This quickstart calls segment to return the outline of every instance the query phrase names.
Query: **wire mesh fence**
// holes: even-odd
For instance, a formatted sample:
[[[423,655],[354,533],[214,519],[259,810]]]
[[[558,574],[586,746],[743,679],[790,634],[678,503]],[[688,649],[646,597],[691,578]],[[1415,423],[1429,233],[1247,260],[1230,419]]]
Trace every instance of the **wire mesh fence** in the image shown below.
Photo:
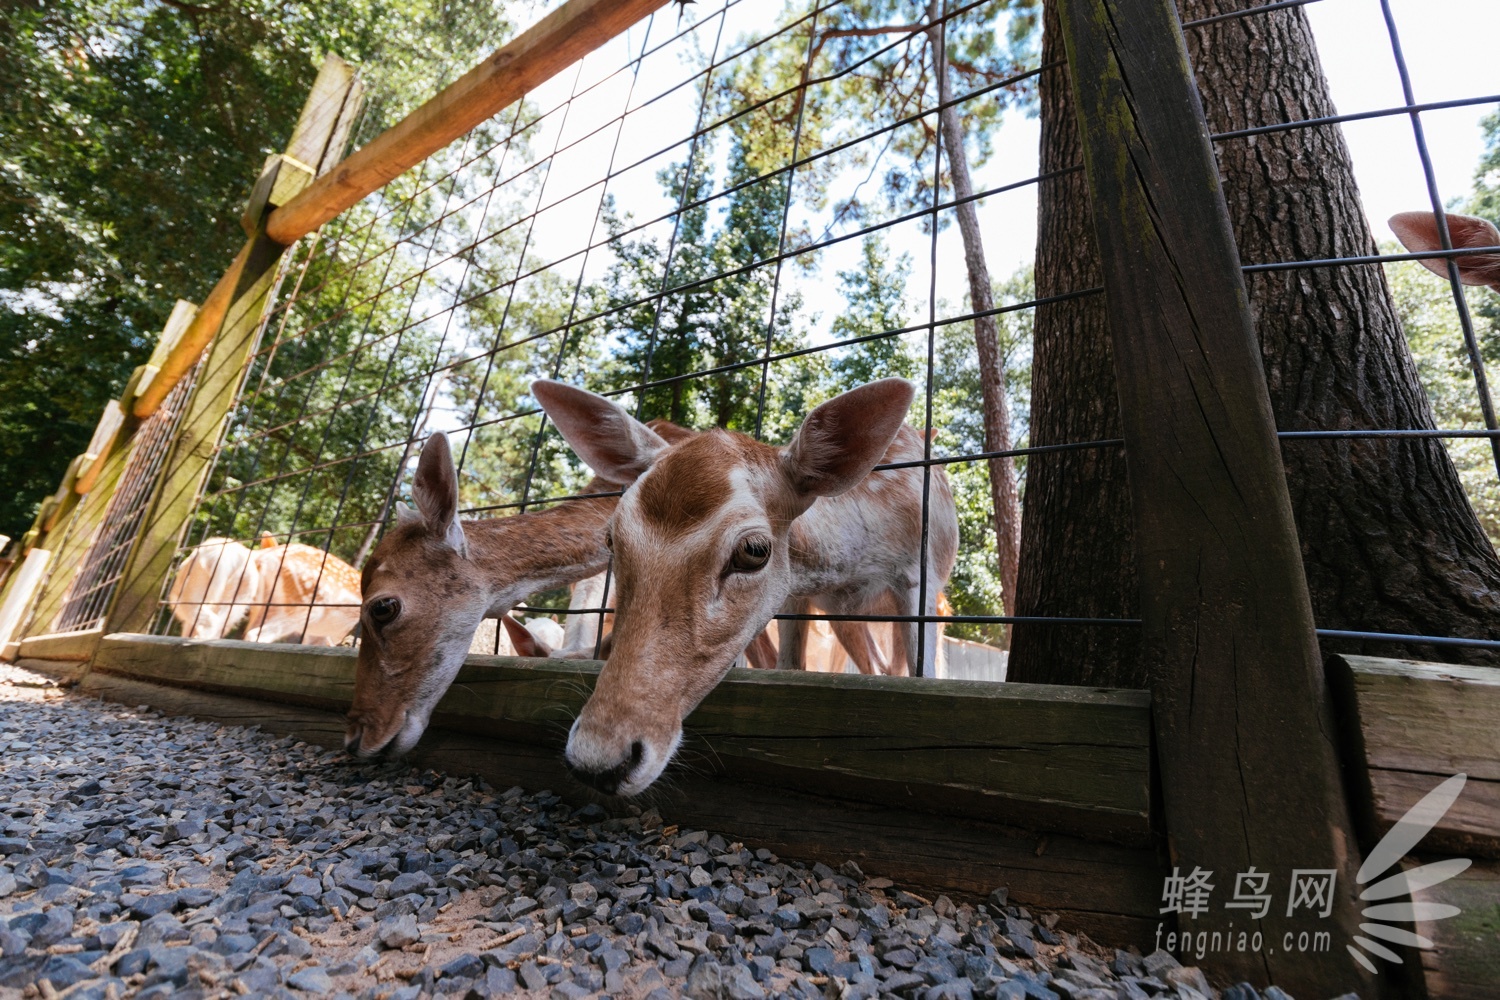
[[[64,600],[50,631],[61,632],[90,629],[101,625],[122,575],[131,546],[148,509],[157,480],[178,429],[197,375],[197,367],[186,377],[180,380],[137,434],[118,485],[109,496],[105,511],[80,567],[70,582]]]
[[[212,538],[313,547],[360,568],[409,486],[423,438],[443,432],[453,441],[464,516],[494,518],[577,499],[591,478],[541,413],[527,388],[535,378],[556,378],[610,396],[642,419],[662,418],[691,428],[724,427],[785,442],[813,405],[871,379],[899,374],[922,387],[910,421],[924,432],[924,457],[908,463],[951,481],[959,524],[959,558],[948,579],[921,579],[923,593],[945,593],[941,615],[860,614],[859,620],[941,622],[949,640],[937,663],[910,664],[916,674],[954,674],[958,660],[975,676],[1002,677],[1008,626],[1132,628],[1133,618],[1014,614],[1009,606],[1028,460],[1034,456],[1123,446],[1119,439],[1031,442],[1029,416],[1033,323],[1037,307],[1102,295],[1101,287],[1066,288],[1038,298],[1031,270],[1038,186],[1082,167],[1040,172],[1030,118],[1040,77],[1067,67],[1038,60],[1035,7],[991,0],[886,12],[840,0],[786,4],[773,21],[762,4],[734,0],[714,7],[665,10],[640,23],[300,243],[287,258],[218,457],[181,544],[184,554]],[[1494,470],[1477,466],[1472,447],[1500,449],[1484,368],[1495,337],[1473,320],[1457,266],[1445,265],[1473,391],[1466,404],[1481,426],[1281,427],[1286,450],[1357,437],[1372,447],[1450,447],[1481,514],[1496,506]],[[1279,133],[1336,129],[1350,122],[1409,115],[1424,184],[1412,196],[1441,216],[1444,204],[1422,135],[1423,114],[1499,101],[1491,94],[1418,104],[1388,2],[1369,0],[1384,16],[1404,99],[1398,106],[1249,126],[1212,136],[1219,148]],[[1455,249],[1446,234],[1435,249],[1247,262],[1248,280],[1310,268],[1358,268],[1412,260],[1457,261],[1487,248]],[[1314,2],[1301,0],[1217,13],[1183,24],[1189,37]],[[529,615],[604,614],[607,606],[572,608],[561,590],[532,595],[521,610]],[[841,670],[845,659],[831,641],[818,663]],[[157,631],[177,630],[164,593]]]

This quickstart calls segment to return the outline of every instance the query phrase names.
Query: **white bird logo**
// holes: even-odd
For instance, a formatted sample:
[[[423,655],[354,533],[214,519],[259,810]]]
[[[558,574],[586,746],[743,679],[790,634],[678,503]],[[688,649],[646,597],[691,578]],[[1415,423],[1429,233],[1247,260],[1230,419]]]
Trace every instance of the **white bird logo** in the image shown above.
[[[1431,949],[1434,942],[1402,927],[1376,921],[1411,923],[1449,918],[1460,913],[1460,908],[1448,904],[1411,901],[1412,892],[1443,883],[1468,869],[1472,860],[1458,857],[1395,873],[1363,889],[1360,900],[1375,901],[1405,896],[1405,901],[1368,906],[1361,914],[1367,920],[1359,928],[1371,937],[1356,934],[1347,948],[1355,960],[1373,974],[1379,971],[1364,951],[1398,964],[1403,960],[1397,952],[1371,938],[1421,949]],[[1445,780],[1410,808],[1373,849],[1355,876],[1360,886],[1385,874],[1418,844],[1448,811],[1464,787],[1467,775],[1460,773]]]

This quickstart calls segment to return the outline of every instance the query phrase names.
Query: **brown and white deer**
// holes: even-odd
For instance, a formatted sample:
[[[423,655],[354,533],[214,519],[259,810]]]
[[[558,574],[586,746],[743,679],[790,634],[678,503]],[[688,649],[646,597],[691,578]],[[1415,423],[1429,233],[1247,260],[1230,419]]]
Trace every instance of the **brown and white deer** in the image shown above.
[[[248,602],[256,599],[258,576],[251,568],[251,551],[238,541],[222,537],[210,537],[190,551],[179,566],[168,593],[167,602],[185,637],[196,639],[221,639],[248,613]]]
[[[188,554],[179,567],[168,595],[168,603],[181,625],[183,635],[195,639],[221,639],[242,621],[246,621],[245,641],[269,643],[286,642],[335,645],[350,633],[359,615],[359,573],[335,555],[302,543],[280,545],[267,533],[255,551],[235,540],[217,537],[205,540]]]
[[[619,584],[612,649],[595,688],[567,738],[566,763],[581,780],[608,794],[637,795],[659,777],[680,744],[683,722],[788,599],[808,598],[835,614],[857,614],[893,593],[903,614],[933,614],[956,557],[958,521],[945,474],[934,468],[927,505],[926,604],[918,602],[923,574],[923,469],[917,466],[871,473],[876,464],[919,461],[925,454],[921,434],[903,423],[915,390],[903,379],[885,379],[854,389],[812,410],[790,444],[781,449],[728,430],[707,431],[673,447],[603,397],[552,381],[535,382],[532,392],[577,454],[601,477],[630,485],[610,518],[609,537]],[[936,627],[907,625],[904,636],[907,661],[916,663],[919,644],[928,664],[936,657]]]
[[[415,510],[399,503],[396,521],[368,558],[361,575],[364,598],[353,702],[348,718],[345,748],[361,756],[404,753],[415,744],[469,652],[472,637],[485,617],[502,617],[530,594],[579,581],[601,573],[610,562],[603,531],[616,504],[616,497],[585,497],[540,510],[500,518],[460,521],[458,517],[458,481],[447,438],[439,432],[428,437],[418,462],[412,488]],[[546,655],[546,648],[512,620],[505,619],[508,632],[520,655]],[[585,487],[584,494],[614,492],[621,486],[596,478]]]
[[[300,542],[280,545],[268,534],[262,536],[261,546],[252,553],[246,577],[252,589],[250,598],[241,597],[249,606],[249,618],[244,636],[246,641],[270,643],[287,642],[334,646],[350,634],[358,620],[361,600],[360,575],[353,567],[332,553]]]
[[[577,607],[606,607],[603,572],[611,559],[604,532],[618,501],[616,496],[584,497],[540,510],[497,519],[458,520],[458,482],[447,437],[434,433],[423,447],[412,486],[416,510],[398,504],[396,521],[365,563],[361,583],[364,599],[354,695],[345,740],[346,749],[361,756],[404,753],[415,744],[470,651],[472,638],[485,617],[499,617],[516,652],[523,656],[571,655],[593,657],[597,633],[575,631],[567,648],[559,653],[506,614],[529,594],[567,584],[594,581],[574,598]],[[654,439],[667,443],[690,439],[694,432],[657,419],[648,425]],[[775,665],[775,649],[761,635],[750,651],[758,667]],[[623,486],[601,477],[589,482],[582,493],[615,493]]]
[[[1414,252],[1430,252],[1443,250],[1436,216],[1430,211],[1398,213],[1389,220],[1390,227],[1406,248]],[[1444,217],[1449,233],[1451,246],[1455,249],[1500,248],[1500,230],[1487,219],[1445,212]],[[1457,266],[1461,282],[1468,285],[1485,285],[1500,293],[1500,252],[1462,254],[1451,258]],[[1447,258],[1429,258],[1419,262],[1443,278],[1449,277]]]

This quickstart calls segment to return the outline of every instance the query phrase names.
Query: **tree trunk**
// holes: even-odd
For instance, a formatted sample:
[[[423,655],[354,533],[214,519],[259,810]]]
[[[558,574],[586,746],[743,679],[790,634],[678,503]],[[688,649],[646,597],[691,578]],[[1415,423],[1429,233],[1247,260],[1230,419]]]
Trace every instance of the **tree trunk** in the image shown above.
[[[1031,455],[1028,461],[1026,506],[1015,614],[1101,618],[1134,618],[1138,607],[1130,500],[1123,449],[1114,447]],[[1102,293],[1037,307],[1034,326],[1031,441],[1043,445],[1119,438],[1121,430],[1110,336]],[[1127,626],[1022,625],[1015,626],[1008,677],[1020,681],[1147,688],[1135,628]],[[1042,298],[1098,287],[1102,282],[1085,174],[1078,169],[1041,182],[1035,272],[1036,296]],[[1041,174],[1080,167],[1082,156],[1069,75],[1060,67],[1043,73],[1039,79]],[[1051,3],[1044,8],[1043,65],[1064,59],[1064,44]]]
[[[1317,624],[1332,629],[1489,638],[1500,637],[1500,559],[1482,532],[1443,444],[1434,440],[1286,441],[1282,452]],[[1245,280],[1261,343],[1273,410],[1280,430],[1432,428],[1433,418],[1378,264],[1253,273]],[[1341,130],[1329,125],[1216,143],[1221,176],[1242,259],[1246,264],[1375,253]],[[1210,130],[1220,132],[1335,114],[1304,13],[1293,7],[1186,31]],[[1074,613],[1046,599],[1077,584],[1060,577],[1079,556],[1078,529],[1091,536],[1096,525],[1121,526],[1112,551],[1129,552],[1123,477],[1104,484],[1077,478],[1070,485],[1084,494],[1069,504],[1040,489],[1036,464],[1031,470],[1022,594],[1024,613]],[[1038,315],[1033,437],[1045,442],[1112,436],[1118,423],[1102,311],[1098,328],[1062,330],[1069,366],[1043,365],[1043,314]],[[1084,664],[1073,643],[1017,645],[1011,677],[1067,683],[1135,682],[1140,666],[1121,660]],[[1043,253],[1046,237],[1077,240],[1090,227],[1072,192],[1057,184],[1043,187],[1037,269],[1038,295],[1057,290],[1079,265]],[[1494,664],[1495,654],[1477,649],[1324,640],[1322,651]],[[1043,171],[1077,154],[1071,101],[1048,100],[1043,82]],[[1179,0],[1184,21],[1238,9],[1230,0]],[[1097,581],[1119,607],[1134,607],[1134,585],[1121,576]],[[1049,12],[1043,60],[1062,51]],[[1072,394],[1107,401],[1106,413],[1091,413]],[[1073,418],[1071,426],[1048,411],[1059,407]],[[1071,213],[1068,233],[1052,216]],[[1425,192],[1413,189],[1414,208],[1425,205]],[[1053,90],[1062,89],[1061,73],[1053,73]],[[1065,194],[1073,207],[1051,202]]]
[[[992,284],[986,261],[975,201],[970,200],[973,188],[957,106],[948,106],[939,112],[942,146],[947,155],[955,198],[960,202],[955,211],[963,244],[973,312],[982,313],[994,308]],[[1013,458],[991,458],[988,463],[1000,580],[1007,613],[1014,612],[1021,536],[1021,515],[1017,477]],[[997,323],[993,314],[975,318],[974,330],[982,396],[981,402],[986,451],[1006,451],[1012,448],[1004,362],[1000,352]],[[940,10],[935,1],[928,6],[929,26],[926,31],[932,50],[940,103],[946,104],[952,95],[943,43],[943,28],[936,23]]]

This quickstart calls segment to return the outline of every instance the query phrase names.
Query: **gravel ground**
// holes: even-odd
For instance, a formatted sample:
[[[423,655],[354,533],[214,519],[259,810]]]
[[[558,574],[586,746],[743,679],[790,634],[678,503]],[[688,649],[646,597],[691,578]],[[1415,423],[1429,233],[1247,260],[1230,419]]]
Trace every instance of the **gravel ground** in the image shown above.
[[[143,997],[267,996],[621,998],[901,997],[928,1000],[1136,1000],[1155,997],[1287,1000],[1279,990],[1211,989],[1198,968],[1182,968],[1172,957],[1106,950],[1057,926],[1057,918],[1007,904],[1003,889],[978,906],[918,896],[847,863],[839,869],[791,864],[717,834],[666,827],[656,812],[612,819],[596,804],[573,809],[551,792],[495,791],[480,782],[394,764],[372,766],[298,742],[65,694],[39,675],[0,666],[0,996]]]

